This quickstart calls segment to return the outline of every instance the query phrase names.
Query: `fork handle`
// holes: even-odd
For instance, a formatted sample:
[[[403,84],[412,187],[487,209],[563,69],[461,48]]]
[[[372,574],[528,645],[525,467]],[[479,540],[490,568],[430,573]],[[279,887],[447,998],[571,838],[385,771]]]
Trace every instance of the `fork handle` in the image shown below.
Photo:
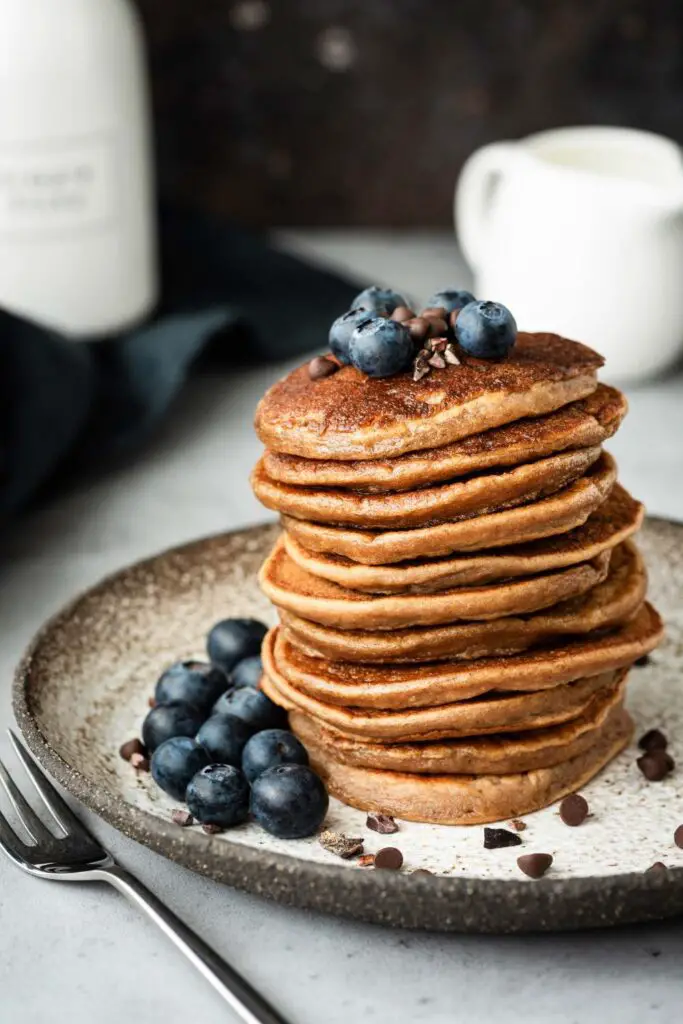
[[[98,876],[113,886],[146,914],[175,945],[224,999],[240,1019],[247,1024],[287,1024],[286,1020],[239,974],[228,964],[136,878],[117,865],[99,869]]]

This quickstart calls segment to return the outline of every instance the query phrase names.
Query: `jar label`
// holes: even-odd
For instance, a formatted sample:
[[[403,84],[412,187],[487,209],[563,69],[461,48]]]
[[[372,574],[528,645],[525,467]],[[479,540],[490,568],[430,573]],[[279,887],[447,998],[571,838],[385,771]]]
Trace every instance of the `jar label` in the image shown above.
[[[53,236],[71,236],[82,231],[106,230],[112,226],[115,209],[115,160],[112,140],[103,135],[95,135],[80,138],[6,144],[0,144],[0,239],[38,240]]]

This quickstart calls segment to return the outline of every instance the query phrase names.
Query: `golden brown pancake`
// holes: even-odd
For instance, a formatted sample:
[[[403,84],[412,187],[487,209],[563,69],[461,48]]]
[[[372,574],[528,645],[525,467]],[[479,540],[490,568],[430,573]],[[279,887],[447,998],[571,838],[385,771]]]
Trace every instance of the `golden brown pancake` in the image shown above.
[[[507,469],[492,470],[465,479],[410,491],[375,493],[371,494],[342,489],[293,487],[270,479],[265,472],[262,460],[254,469],[251,479],[252,489],[262,504],[271,509],[295,517],[319,522],[377,528],[406,528],[466,518],[487,512],[516,506],[556,492],[585,474],[600,457],[601,449],[596,447],[560,453],[539,461]]]
[[[566,761],[589,749],[610,717],[618,716],[622,710],[626,671],[613,687],[598,691],[578,717],[562,724],[526,732],[464,738],[425,743],[383,744],[348,737],[343,733],[297,711],[289,712],[290,728],[304,744],[334,751],[334,758],[341,763],[361,768],[414,773],[421,775],[444,774],[501,775],[547,767]]]
[[[585,524],[566,533],[528,543],[486,552],[456,555],[441,559],[421,559],[380,566],[366,565],[329,553],[309,551],[293,536],[285,531],[283,537],[286,551],[292,560],[305,571],[349,589],[375,594],[408,593],[417,594],[443,590],[453,587],[487,583],[550,571],[588,561],[620,544],[640,528],[644,514],[644,507],[617,484],[606,501],[589,517]]]
[[[616,481],[616,464],[608,453],[604,452],[584,476],[550,497],[514,508],[461,520],[406,530],[365,530],[346,526],[340,527],[282,516],[283,527],[309,550],[335,553],[360,563],[382,565],[416,558],[445,556],[457,551],[466,551],[504,547],[562,533],[582,525],[609,495]]]
[[[365,769],[351,766],[334,759],[334,749],[310,743],[309,749],[312,765],[324,778],[331,794],[350,806],[384,813],[406,820],[443,824],[468,825],[499,821],[527,814],[546,806],[581,788],[627,745],[633,732],[633,723],[624,710],[618,716],[609,720],[589,749],[558,765],[507,775],[422,775]]]
[[[511,466],[535,461],[561,451],[598,446],[615,434],[627,411],[626,398],[616,389],[599,384],[595,392],[587,397],[537,419],[523,419],[505,426],[466,438],[443,447],[417,451],[393,458],[360,461],[318,460],[266,451],[263,458],[264,471],[272,480],[298,487],[348,487],[367,490],[394,491],[409,490],[501,466]]]
[[[326,703],[377,709],[419,707],[469,699],[494,690],[502,692],[531,691],[557,686],[585,677],[624,668],[655,648],[662,638],[662,623],[652,606],[644,605],[636,617],[622,627],[609,632],[555,641],[552,645],[506,657],[493,657],[476,660],[380,665],[332,661],[308,655],[294,644],[283,630],[271,632],[264,642],[264,663],[277,665],[277,671],[298,690]]]
[[[562,636],[577,636],[597,630],[611,629],[627,621],[637,613],[645,597],[647,578],[640,554],[627,542],[613,553],[608,578],[587,594],[531,615],[506,617],[488,622],[466,622],[435,626],[399,628],[390,631],[338,629],[303,619],[289,612],[281,612],[280,617],[292,641],[311,653],[341,661],[362,662],[410,663],[453,658],[470,659],[515,653]]]
[[[371,378],[348,365],[329,377],[312,382],[306,365],[299,368],[270,388],[257,407],[255,425],[262,442],[271,450],[310,458],[339,460],[380,458],[440,446],[522,418],[540,416],[585,397],[597,389],[596,374],[604,360],[587,347],[552,334],[520,334],[508,357],[495,364],[465,356],[460,366],[450,366],[415,383],[409,371],[389,378]]]
[[[608,672],[562,685],[537,691],[508,694],[494,692],[467,700],[415,708],[380,710],[328,704],[314,699],[294,687],[279,671],[270,659],[260,686],[268,696],[287,711],[297,710],[351,737],[391,743],[426,741],[540,729],[579,717],[596,694],[615,685],[619,673]]]
[[[281,536],[262,568],[259,577],[261,588],[274,605],[304,618],[340,629],[390,630],[399,627],[451,623],[457,620],[488,620],[538,611],[583,594],[605,580],[609,571],[610,551],[605,551],[591,561],[544,574],[475,587],[460,587],[428,594],[365,595],[312,575],[299,567],[287,554]]]

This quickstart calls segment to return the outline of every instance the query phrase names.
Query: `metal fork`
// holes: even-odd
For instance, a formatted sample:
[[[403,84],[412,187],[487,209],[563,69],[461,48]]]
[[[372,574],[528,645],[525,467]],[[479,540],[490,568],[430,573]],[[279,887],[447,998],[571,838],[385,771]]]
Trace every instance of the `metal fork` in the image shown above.
[[[0,847],[13,863],[35,877],[62,881],[105,882],[115,887],[150,918],[222,996],[238,1017],[247,1024],[288,1024],[231,966],[226,963],[195,933],[135,878],[117,864],[109,853],[101,847],[35,764],[15,734],[8,729],[11,744],[42,801],[63,835],[55,836],[34,811],[0,759],[0,782],[32,843],[25,843],[0,811]]]

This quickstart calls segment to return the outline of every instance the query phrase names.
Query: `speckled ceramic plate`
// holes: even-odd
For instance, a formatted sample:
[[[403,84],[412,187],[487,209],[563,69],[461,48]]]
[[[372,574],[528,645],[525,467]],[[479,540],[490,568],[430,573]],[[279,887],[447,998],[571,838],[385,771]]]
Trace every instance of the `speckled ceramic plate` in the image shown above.
[[[41,764],[72,794],[126,834],[166,856],[216,880],[288,903],[396,926],[475,931],[552,930],[605,925],[670,916],[683,912],[683,852],[673,842],[673,831],[683,820],[683,767],[662,783],[647,783],[636,768],[633,746],[584,790],[593,814],[580,828],[567,828],[552,808],[527,816],[522,847],[485,851],[482,827],[448,827],[401,823],[400,832],[388,839],[366,829],[364,814],[332,801],[328,826],[365,838],[368,853],[390,843],[403,850],[405,866],[401,873],[368,869],[333,857],[313,839],[289,842],[274,840],[251,823],[213,838],[197,828],[182,829],[169,821],[174,804],[155,788],[148,775],[138,777],[116,753],[121,743],[137,733],[156,677],[174,659],[202,655],[204,634],[215,620],[232,614],[274,618],[256,583],[256,570],[275,536],[276,527],[266,526],[195,542],[124,570],[80,597],[43,628],[16,673],[14,709],[26,741]],[[629,702],[639,733],[656,724],[673,737],[672,753],[683,760],[683,645],[683,526],[651,519],[642,533],[642,546],[651,571],[652,596],[667,621],[668,637],[648,667],[633,670]],[[536,882],[521,876],[515,862],[521,852],[553,853],[553,869]],[[643,873],[654,861],[664,861],[670,871],[656,874]],[[434,875],[410,875],[416,868],[428,868]]]

